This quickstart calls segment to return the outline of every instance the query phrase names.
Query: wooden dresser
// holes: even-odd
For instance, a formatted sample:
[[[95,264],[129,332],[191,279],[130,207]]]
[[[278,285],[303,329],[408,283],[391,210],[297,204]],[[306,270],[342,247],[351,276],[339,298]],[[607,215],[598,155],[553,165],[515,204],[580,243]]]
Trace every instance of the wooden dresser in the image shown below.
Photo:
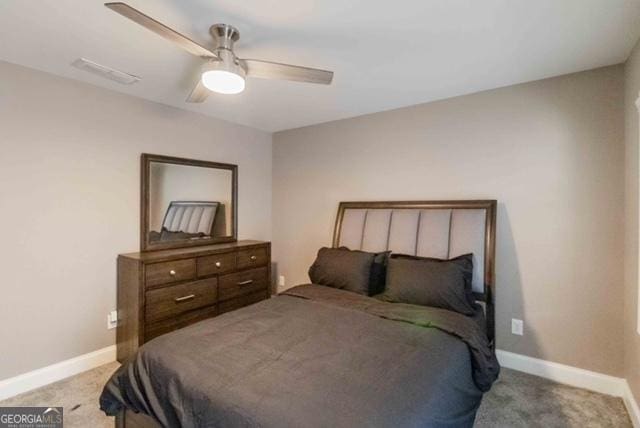
[[[144,343],[158,336],[204,319],[246,306],[268,298],[270,294],[270,243],[259,241],[240,241],[231,243],[130,254],[118,255],[118,280],[117,297],[118,313],[117,342],[117,360],[123,362]]]

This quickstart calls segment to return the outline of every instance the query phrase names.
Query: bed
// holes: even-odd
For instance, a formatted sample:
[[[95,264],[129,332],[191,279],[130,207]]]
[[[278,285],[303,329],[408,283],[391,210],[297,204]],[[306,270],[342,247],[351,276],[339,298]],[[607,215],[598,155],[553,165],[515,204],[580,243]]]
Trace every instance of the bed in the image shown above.
[[[116,415],[118,426],[177,426],[352,427],[357,426],[430,427],[471,427],[482,397],[500,372],[494,351],[494,274],[496,201],[379,202],[341,202],[334,229],[333,247],[346,247],[374,252],[387,250],[412,255],[447,259],[472,252],[474,264],[472,285],[474,298],[479,302],[472,317],[438,308],[389,302],[317,284],[303,284],[264,301],[156,338],[146,344],[110,378],[101,395],[101,407],[107,414]]]

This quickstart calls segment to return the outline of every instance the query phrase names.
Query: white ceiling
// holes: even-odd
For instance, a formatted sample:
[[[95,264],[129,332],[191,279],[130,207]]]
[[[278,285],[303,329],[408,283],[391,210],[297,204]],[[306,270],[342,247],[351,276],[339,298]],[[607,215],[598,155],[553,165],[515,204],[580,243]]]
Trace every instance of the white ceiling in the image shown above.
[[[212,42],[207,30],[212,23],[224,22],[236,26],[242,34],[235,51],[240,56],[335,70],[334,84],[327,86],[288,82],[248,79],[246,91],[239,95],[211,95],[202,106],[184,103],[200,61],[165,40],[104,7],[101,0],[1,0],[0,5],[0,59],[105,87],[110,89],[268,131],[276,131],[365,114],[622,62],[640,35],[640,0],[407,0],[387,1],[359,0],[127,0],[128,4],[206,45]],[[123,86],[69,66],[79,56],[143,77],[141,82],[131,86]]]

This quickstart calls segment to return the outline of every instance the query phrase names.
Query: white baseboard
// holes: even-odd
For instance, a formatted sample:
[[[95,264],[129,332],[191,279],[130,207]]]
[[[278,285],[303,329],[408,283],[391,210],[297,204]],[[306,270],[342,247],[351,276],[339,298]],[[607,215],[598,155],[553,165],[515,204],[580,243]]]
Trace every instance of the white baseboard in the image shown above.
[[[623,395],[625,380],[620,378],[562,364],[535,358],[502,350],[497,350],[496,353],[501,366],[546,378],[561,383],[602,393],[621,397]]]
[[[108,363],[115,361],[116,357],[116,346],[114,345],[76,357],[45,367],[7,379],[0,381],[0,400],[2,400],[57,381]]]
[[[634,427],[640,428],[640,410],[626,380],[618,377],[603,374],[558,363],[552,362],[497,349],[496,354],[500,363],[503,367],[546,378],[561,383],[605,394],[622,397]]]

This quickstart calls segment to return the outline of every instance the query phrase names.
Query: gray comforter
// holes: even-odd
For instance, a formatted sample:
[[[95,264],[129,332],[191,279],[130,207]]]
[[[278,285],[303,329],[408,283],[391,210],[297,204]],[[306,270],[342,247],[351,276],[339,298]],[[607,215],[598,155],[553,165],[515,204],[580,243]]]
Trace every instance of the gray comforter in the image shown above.
[[[477,319],[438,309],[382,302],[375,299],[318,285],[307,285],[294,288],[279,296],[157,338],[141,347],[135,357],[123,365],[109,380],[100,398],[101,408],[111,416],[125,408],[149,414],[166,427],[229,427],[244,426],[279,427],[471,427],[482,396],[498,375],[499,367]]]

